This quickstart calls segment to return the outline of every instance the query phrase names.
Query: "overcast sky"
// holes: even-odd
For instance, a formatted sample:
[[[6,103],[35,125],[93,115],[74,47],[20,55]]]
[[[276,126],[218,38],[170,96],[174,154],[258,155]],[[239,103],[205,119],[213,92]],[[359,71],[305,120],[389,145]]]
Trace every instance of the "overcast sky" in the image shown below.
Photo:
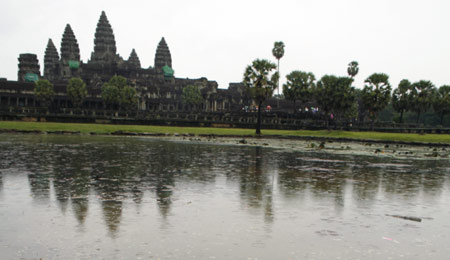
[[[313,72],[318,79],[327,73],[345,77],[348,63],[354,59],[360,63],[360,73],[356,76],[355,87],[362,88],[365,79],[372,73],[381,72],[388,74],[394,89],[403,78],[415,81],[423,79],[430,80],[438,87],[444,84],[450,84],[450,0],[281,0],[275,1],[257,0],[253,1],[239,0],[165,0],[154,1],[78,0],[31,0],[27,1],[2,0],[0,11],[0,76],[17,81],[18,57],[20,53],[37,53],[42,73],[44,52],[49,38],[53,40],[59,52],[62,34],[67,23],[71,25],[80,46],[81,58],[85,63],[93,50],[95,29],[102,10],[104,10],[113,29],[118,53],[126,60],[134,47],[143,67],[153,66],[155,50],[160,39],[164,36],[171,52],[176,77],[198,78],[203,76],[218,82],[220,88],[227,88],[229,82],[239,82],[247,65],[258,57],[276,61],[271,52],[275,41],[285,42],[285,55],[280,62],[282,82],[286,81],[285,75],[294,70]]]

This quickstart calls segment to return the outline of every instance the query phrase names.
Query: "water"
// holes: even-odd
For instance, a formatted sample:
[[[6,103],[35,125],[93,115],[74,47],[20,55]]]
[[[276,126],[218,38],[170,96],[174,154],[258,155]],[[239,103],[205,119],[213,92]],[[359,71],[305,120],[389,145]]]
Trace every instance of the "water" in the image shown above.
[[[1,134],[0,140],[0,259],[328,259],[448,259],[450,235],[450,162],[446,159],[435,160],[399,159],[376,156],[336,155],[323,152],[291,152],[285,149],[171,142],[148,138],[30,135]],[[421,223],[385,215],[388,214],[423,218]]]

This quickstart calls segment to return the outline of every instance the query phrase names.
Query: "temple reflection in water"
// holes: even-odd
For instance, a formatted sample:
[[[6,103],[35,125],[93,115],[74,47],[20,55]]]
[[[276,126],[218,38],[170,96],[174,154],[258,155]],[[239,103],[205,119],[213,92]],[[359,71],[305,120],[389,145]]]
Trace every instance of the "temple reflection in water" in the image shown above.
[[[7,143],[2,144],[2,175],[7,174],[10,168],[26,172],[33,201],[40,205],[48,203],[54,198],[62,213],[72,212],[81,226],[89,219],[91,204],[100,205],[102,217],[110,233],[114,235],[120,227],[124,210],[131,210],[129,205],[134,204],[140,208],[156,205],[162,218],[170,222],[172,208],[177,207],[185,192],[213,193],[219,182],[237,193],[232,195],[239,199],[242,209],[250,214],[256,214],[269,224],[277,218],[276,202],[285,201],[305,202],[326,201],[339,214],[349,203],[357,207],[370,209],[380,197],[402,201],[416,200],[418,196],[428,200],[439,198],[449,181],[447,161],[406,160],[385,162],[386,158],[326,154],[322,153],[309,154],[256,147],[241,147],[183,144],[145,139],[107,137],[82,137],[34,136],[31,142],[19,142],[14,149],[6,149]]]

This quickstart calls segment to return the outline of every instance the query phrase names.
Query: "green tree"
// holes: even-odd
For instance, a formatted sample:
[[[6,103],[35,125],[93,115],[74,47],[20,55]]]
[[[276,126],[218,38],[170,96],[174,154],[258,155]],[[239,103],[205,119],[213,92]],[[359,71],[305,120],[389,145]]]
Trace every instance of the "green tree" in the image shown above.
[[[196,107],[203,102],[203,99],[200,88],[197,86],[193,85],[189,85],[185,87],[182,90],[181,100],[183,104],[185,104],[189,105],[193,107]]]
[[[74,106],[75,107],[80,108],[82,105],[87,95],[87,90],[86,85],[81,78],[71,78],[68,83],[67,88],[67,94],[69,98]]]
[[[270,76],[269,74],[276,68],[275,64],[267,60],[263,59],[257,59],[252,62],[252,65],[248,65],[244,73],[243,83],[246,87],[249,93],[258,105],[258,115],[256,129],[256,133],[257,135],[261,134],[261,111],[263,102],[268,98],[272,96],[274,90],[277,86],[279,76],[278,72],[274,73]]]
[[[120,102],[120,106],[127,111],[131,111],[136,109],[138,100],[137,93],[136,89],[130,86],[126,86],[121,89]]]
[[[273,56],[277,59],[278,63],[277,68],[278,74],[280,74],[280,60],[284,55],[285,49],[284,51],[285,46],[283,42],[281,41],[277,42],[275,42],[272,51]],[[278,78],[277,87],[277,93],[279,97],[279,80]]]
[[[317,82],[316,87],[314,91],[314,95],[318,105],[320,109],[324,113],[327,118],[329,118],[330,114],[333,113],[342,117],[349,115],[349,111],[355,109],[355,100],[356,96],[355,89],[351,85],[353,81],[350,77],[337,77],[333,75],[325,75]]]
[[[353,61],[348,64],[347,72],[349,76],[353,79],[358,73],[359,72],[359,68],[358,65],[359,65],[357,61]]]
[[[53,100],[55,94],[53,85],[50,81],[43,79],[39,79],[41,80],[36,81],[35,85],[34,94],[36,98],[40,103],[43,107],[49,108]]]
[[[408,109],[411,103],[411,85],[412,85],[409,80],[403,79],[399,84],[397,88],[393,91],[392,96],[392,105],[395,111],[396,111],[401,114],[400,115],[400,123],[403,123],[403,116],[404,112],[408,111]]]
[[[440,119],[440,124],[443,125],[444,117],[446,114],[450,114],[450,85],[442,85],[438,90],[436,94],[435,99],[433,103],[433,105],[435,112],[439,113]]]
[[[121,92],[119,88],[117,86],[106,83],[102,87],[101,95],[103,100],[107,107],[114,109],[115,106],[119,106],[120,100],[120,96],[121,96],[120,92]]]
[[[314,87],[315,87],[315,77],[313,73],[309,72],[309,73],[301,71],[293,71],[286,76],[287,80],[286,84],[283,85],[283,94],[285,95],[286,99],[290,100],[294,102],[294,114],[296,111],[296,100],[300,101],[303,106],[306,103],[311,100]]]
[[[362,95],[362,99],[365,108],[367,108],[368,112],[373,124],[374,121],[377,117],[379,112],[385,108],[388,104],[390,100],[391,94],[391,86],[389,82],[389,75],[382,73],[374,73],[365,80],[365,85],[363,89]]]
[[[417,113],[417,123],[419,123],[420,115],[428,109],[432,105],[436,93],[436,89],[433,83],[429,81],[423,80],[418,81],[412,84],[412,90],[411,103],[410,110],[411,110]]]
[[[113,76],[108,82],[103,85],[102,90],[102,97],[104,101],[107,106],[113,107],[117,106],[126,110],[129,111],[136,108],[137,102],[137,93],[135,89],[127,84],[127,79],[122,76]]]

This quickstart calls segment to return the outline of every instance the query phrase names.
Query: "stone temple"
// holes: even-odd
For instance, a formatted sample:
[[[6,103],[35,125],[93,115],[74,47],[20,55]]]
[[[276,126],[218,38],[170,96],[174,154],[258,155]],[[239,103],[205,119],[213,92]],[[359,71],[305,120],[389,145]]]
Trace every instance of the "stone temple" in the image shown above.
[[[69,79],[73,77],[79,77],[86,83],[88,90],[88,97],[85,103],[86,108],[99,109],[103,107],[101,96],[101,86],[115,75],[123,76],[128,79],[129,84],[137,90],[139,98],[138,105],[138,110],[155,111],[188,111],[192,108],[182,103],[181,98],[182,89],[190,84],[200,87],[204,102],[197,109],[206,112],[231,111],[238,111],[245,105],[249,105],[250,99],[245,93],[245,87],[239,83],[230,83],[229,89],[219,89],[217,82],[208,80],[204,78],[196,79],[178,78],[174,77],[174,69],[172,65],[172,59],[169,47],[163,36],[159,42],[155,54],[153,67],[142,68],[136,49],[131,50],[128,60],[123,58],[117,53],[115,38],[112,27],[104,11],[103,11],[98,21],[94,41],[94,49],[88,61],[84,63],[80,58],[80,48],[73,29],[67,24],[64,31],[59,52],[50,38],[45,51],[44,60],[43,75],[41,75],[39,62],[36,54],[20,54],[19,61],[18,82],[1,80],[0,85],[0,104],[11,103],[26,105],[35,104],[33,93],[25,91],[34,89],[32,82],[40,78],[47,79],[54,84],[57,93],[55,97],[54,105],[58,107],[70,107],[69,101],[65,93],[65,87]],[[8,96],[4,90],[9,88],[17,88],[25,90],[14,96]]]

